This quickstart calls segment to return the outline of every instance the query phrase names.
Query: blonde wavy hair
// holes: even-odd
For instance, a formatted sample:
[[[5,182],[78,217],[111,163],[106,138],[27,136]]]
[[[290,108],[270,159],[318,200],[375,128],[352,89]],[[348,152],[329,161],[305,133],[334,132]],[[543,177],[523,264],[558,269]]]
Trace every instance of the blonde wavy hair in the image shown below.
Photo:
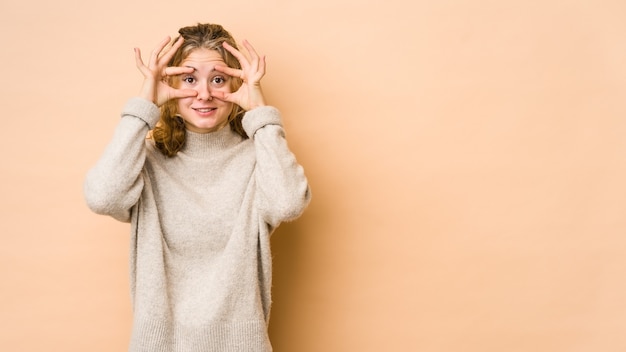
[[[179,29],[178,34],[184,38],[184,42],[171,59],[167,66],[179,66],[182,62],[193,50],[203,48],[217,51],[223,59],[226,65],[232,68],[241,69],[239,61],[229,52],[223,48],[223,41],[237,48],[234,38],[219,24],[199,24],[195,26],[190,26]],[[186,138],[186,131],[183,120],[178,114],[177,100],[171,100],[160,106],[161,113],[160,120],[152,131],[150,136],[154,141],[157,148],[165,155],[169,157],[175,156],[180,149],[184,146]],[[233,104],[233,109],[228,118],[231,129],[244,138],[248,138],[242,126],[242,119],[245,112],[239,105]],[[241,79],[233,76],[230,80],[231,91],[236,91],[242,84]]]

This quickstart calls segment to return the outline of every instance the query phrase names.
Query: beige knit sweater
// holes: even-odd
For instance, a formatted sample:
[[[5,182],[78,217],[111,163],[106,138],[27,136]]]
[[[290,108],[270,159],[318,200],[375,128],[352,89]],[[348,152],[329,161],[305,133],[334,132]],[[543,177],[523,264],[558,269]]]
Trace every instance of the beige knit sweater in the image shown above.
[[[278,111],[272,107],[260,107],[247,112],[243,121],[244,128],[250,139],[244,139],[226,127],[214,133],[200,134],[187,131],[187,140],[183,149],[174,157],[168,158],[161,154],[145,135],[159,120],[159,110],[153,103],[134,97],[126,104],[112,140],[97,163],[87,174],[84,191],[87,204],[96,213],[109,215],[119,220],[131,223],[131,289],[134,319],[130,351],[160,352],[225,351],[272,351],[267,332],[271,302],[271,268],[270,234],[282,222],[294,219],[302,213],[310,201],[309,187],[302,168],[288,148]]]

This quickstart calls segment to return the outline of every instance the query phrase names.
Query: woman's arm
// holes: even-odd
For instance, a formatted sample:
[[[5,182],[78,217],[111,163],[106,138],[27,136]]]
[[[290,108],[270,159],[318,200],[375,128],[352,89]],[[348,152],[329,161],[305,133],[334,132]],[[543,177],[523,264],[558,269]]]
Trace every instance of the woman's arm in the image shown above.
[[[281,222],[293,220],[300,216],[309,203],[311,195],[307,180],[302,166],[298,164],[294,154],[289,150],[282,125],[279,111],[272,106],[265,106],[248,111],[244,117],[243,124],[245,131],[254,142],[256,153],[256,159],[255,178],[258,195],[256,200],[258,208],[264,220],[273,227],[277,227]]]
[[[131,98],[123,109],[121,120],[115,130],[113,137],[95,166],[88,171],[84,184],[84,194],[88,207],[96,213],[111,216],[118,220],[126,222],[130,221],[130,210],[137,202],[142,191],[144,183],[141,173],[146,158],[145,141],[148,131],[157,123],[159,116],[159,110],[153,103],[141,98]]]
[[[242,121],[245,132],[254,142],[256,153],[256,159],[255,178],[258,195],[256,199],[257,206],[264,220],[274,228],[284,221],[292,220],[300,216],[310,201],[310,190],[302,167],[297,162],[295,157],[288,147],[279,112],[276,108],[266,105],[260,82],[265,73],[266,65],[265,56],[259,55],[250,43],[244,40],[243,45],[247,52],[247,56],[225,42],[223,47],[233,54],[241,64],[241,70],[217,65],[215,69],[231,76],[241,78],[243,82],[240,88],[236,92],[230,93],[217,92],[216,98],[235,103],[247,111]]]
[[[152,52],[146,64],[142,61],[140,49],[135,48],[135,62],[138,69],[144,77],[139,96],[130,100],[123,110],[121,120],[116,129],[112,140],[95,166],[88,172],[84,185],[84,193],[88,205],[94,212],[111,216],[119,220],[128,222],[130,218],[130,209],[137,203],[144,185],[141,173],[146,158],[145,141],[148,132],[155,126],[159,119],[159,106],[171,99],[197,95],[196,91],[176,89],[170,86],[167,82],[169,77],[191,72],[193,68],[167,67],[168,62],[183,43],[182,36],[169,47],[171,37],[165,37]]]

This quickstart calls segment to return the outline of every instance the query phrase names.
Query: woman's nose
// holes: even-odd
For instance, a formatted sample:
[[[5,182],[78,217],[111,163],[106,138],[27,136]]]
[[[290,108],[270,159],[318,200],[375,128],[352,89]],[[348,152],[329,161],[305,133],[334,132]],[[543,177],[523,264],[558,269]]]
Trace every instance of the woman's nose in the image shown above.
[[[197,87],[198,96],[197,94],[197,99],[202,100],[212,100],[212,97],[210,89],[207,84],[204,84]]]

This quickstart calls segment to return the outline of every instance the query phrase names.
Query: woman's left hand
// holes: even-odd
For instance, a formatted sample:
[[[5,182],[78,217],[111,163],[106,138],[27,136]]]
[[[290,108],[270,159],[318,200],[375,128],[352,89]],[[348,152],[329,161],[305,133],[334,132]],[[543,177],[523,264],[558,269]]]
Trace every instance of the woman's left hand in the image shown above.
[[[234,103],[238,105],[246,111],[265,105],[264,97],[261,88],[260,81],[265,73],[265,56],[259,56],[250,43],[244,40],[243,44],[249,55],[249,59],[239,51],[227,43],[223,43],[224,48],[230,52],[240,63],[242,69],[237,69],[219,65],[215,67],[216,70],[224,73],[232,77],[239,77],[243,82],[240,88],[236,91],[231,93],[221,92],[217,92],[213,93],[215,98]]]

